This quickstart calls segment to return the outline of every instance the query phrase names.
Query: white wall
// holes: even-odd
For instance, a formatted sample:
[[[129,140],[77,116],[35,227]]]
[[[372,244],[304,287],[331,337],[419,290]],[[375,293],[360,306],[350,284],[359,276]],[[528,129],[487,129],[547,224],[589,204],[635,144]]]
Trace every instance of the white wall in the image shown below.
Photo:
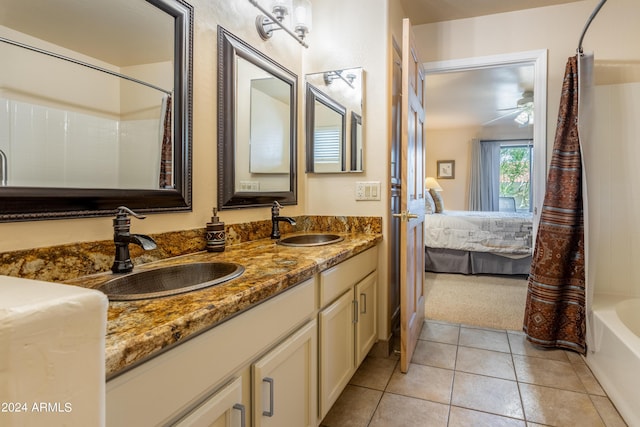
[[[426,132],[426,145],[425,149],[426,161],[426,176],[435,177],[443,189],[442,196],[446,210],[468,210],[468,202],[469,174],[471,155],[471,139],[478,137],[479,127],[466,127],[464,128],[431,130]],[[437,179],[437,160],[455,160],[455,179]]]
[[[383,230],[386,234],[390,208],[387,198],[389,173],[389,119],[390,40],[388,34],[388,7],[400,2],[393,0],[324,0],[313,2],[313,30],[308,39],[311,48],[304,52],[304,74],[347,68],[364,67],[363,110],[364,172],[347,174],[304,174],[306,191],[302,193],[307,213],[317,215],[341,215],[378,216],[383,218]],[[386,237],[379,249],[378,290],[379,313],[387,313],[388,282],[387,273],[388,255]],[[380,201],[355,201],[355,186],[357,181],[380,181],[382,196]],[[380,315],[378,325],[379,337],[385,339],[389,334],[386,316]]]

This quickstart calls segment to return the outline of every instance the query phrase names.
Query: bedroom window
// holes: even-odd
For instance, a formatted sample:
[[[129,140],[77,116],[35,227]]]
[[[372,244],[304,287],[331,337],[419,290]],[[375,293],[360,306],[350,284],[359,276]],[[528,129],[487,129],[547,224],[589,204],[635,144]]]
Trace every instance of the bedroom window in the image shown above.
[[[530,144],[500,144],[500,189],[499,193],[500,199],[500,210],[513,211],[514,209],[519,212],[527,212],[531,211],[532,188],[531,183],[531,173],[533,146]]]

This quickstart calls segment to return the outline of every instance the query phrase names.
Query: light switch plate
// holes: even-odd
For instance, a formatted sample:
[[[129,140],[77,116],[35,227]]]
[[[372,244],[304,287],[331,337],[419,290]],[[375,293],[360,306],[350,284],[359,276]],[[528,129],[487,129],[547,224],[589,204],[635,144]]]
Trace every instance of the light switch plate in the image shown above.
[[[355,197],[356,200],[381,200],[380,191],[380,181],[371,181],[365,182],[359,181],[361,182],[356,182]]]

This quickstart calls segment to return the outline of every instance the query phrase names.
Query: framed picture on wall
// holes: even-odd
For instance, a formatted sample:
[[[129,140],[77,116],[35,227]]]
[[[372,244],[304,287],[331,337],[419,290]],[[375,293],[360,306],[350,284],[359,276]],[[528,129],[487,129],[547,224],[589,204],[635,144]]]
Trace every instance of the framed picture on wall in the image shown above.
[[[442,160],[437,162],[437,179],[455,179],[455,160]]]

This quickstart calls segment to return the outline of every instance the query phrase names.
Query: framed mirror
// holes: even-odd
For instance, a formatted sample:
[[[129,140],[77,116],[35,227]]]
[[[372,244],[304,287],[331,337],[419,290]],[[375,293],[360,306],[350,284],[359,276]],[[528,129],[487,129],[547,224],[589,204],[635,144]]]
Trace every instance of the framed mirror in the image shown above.
[[[269,206],[276,200],[283,204],[297,204],[296,167],[297,119],[297,76],[221,27],[218,28],[218,208],[223,209],[264,206]]]
[[[193,7],[182,0],[44,0],[4,0],[0,17],[0,56],[4,58],[0,76],[0,147],[2,162],[0,185],[0,222],[111,215],[118,206],[125,205],[139,212],[185,211],[191,209],[191,135]]]
[[[360,67],[309,74],[306,76],[307,89],[306,96],[306,127],[307,149],[306,158],[307,166],[306,170],[310,173],[325,173],[360,172],[364,171],[364,144],[362,127],[363,119],[363,88],[364,70]],[[339,140],[334,138],[330,143],[324,139],[331,134],[329,127],[337,125],[337,114],[341,115],[344,122]],[[331,114],[334,119],[327,119]],[[328,109],[335,112],[329,114]],[[332,134],[337,135],[337,129]]]

